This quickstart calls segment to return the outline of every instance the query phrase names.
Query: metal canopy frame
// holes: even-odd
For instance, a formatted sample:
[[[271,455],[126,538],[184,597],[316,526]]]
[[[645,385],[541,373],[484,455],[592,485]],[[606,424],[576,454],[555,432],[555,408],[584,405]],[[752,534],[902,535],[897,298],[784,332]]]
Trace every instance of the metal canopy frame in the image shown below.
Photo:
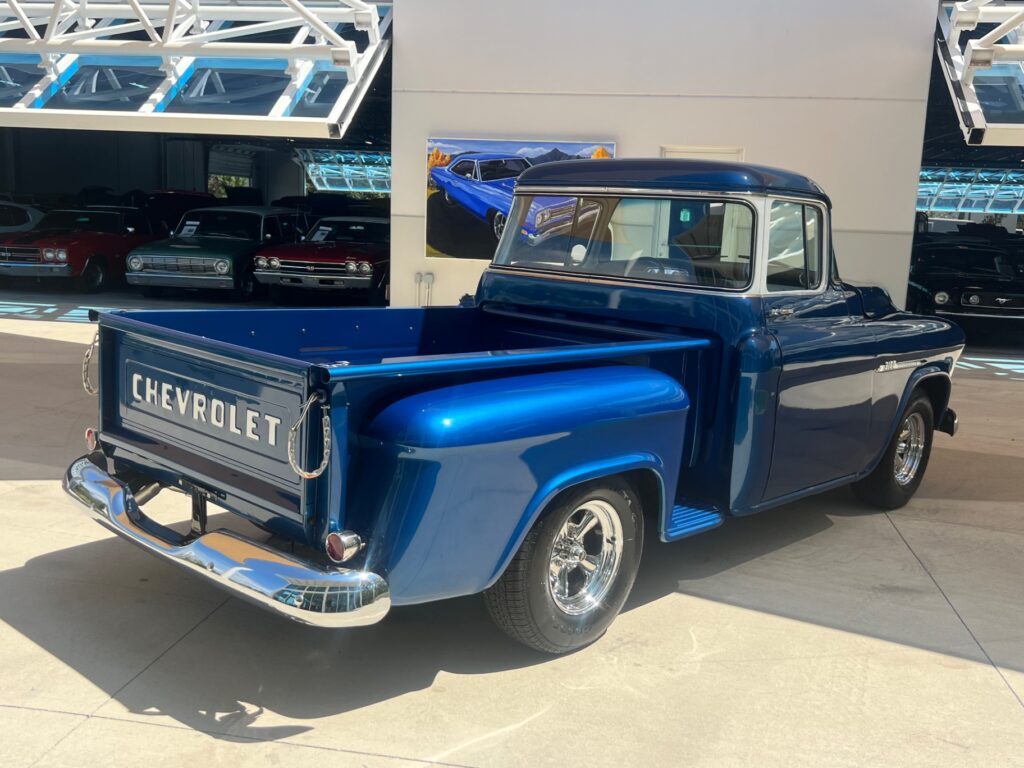
[[[308,178],[317,191],[325,191],[390,195],[392,174],[391,155],[385,152],[341,151],[326,149],[300,149],[294,151]]]
[[[939,5],[937,47],[939,60],[967,143],[976,146],[1024,146],[1024,124],[987,119],[978,91],[979,73],[991,83],[1000,84],[999,73],[1004,70],[1008,73],[1001,81],[1007,88],[1007,96],[1017,102],[1016,107],[1024,112],[1024,2],[1010,0],[998,5],[992,0],[968,0],[964,2],[944,2]],[[980,28],[986,33],[966,40]]]
[[[391,3],[359,0],[81,0],[0,0],[0,125],[8,126],[230,135],[276,136],[319,139],[340,138],[351,122],[390,46]]]
[[[1005,215],[1024,214],[1024,170],[960,168],[930,168],[921,169],[916,210],[933,213],[981,213]]]

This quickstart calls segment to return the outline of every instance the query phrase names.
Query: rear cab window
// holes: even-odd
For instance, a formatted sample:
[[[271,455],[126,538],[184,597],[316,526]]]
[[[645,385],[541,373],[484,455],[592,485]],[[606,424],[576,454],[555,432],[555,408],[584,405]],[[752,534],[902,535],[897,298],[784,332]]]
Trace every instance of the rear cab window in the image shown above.
[[[521,195],[516,197],[506,230],[495,257],[496,265],[591,276],[601,276],[669,284],[738,290],[748,288],[752,283],[755,222],[754,207],[738,199],[703,197]]]

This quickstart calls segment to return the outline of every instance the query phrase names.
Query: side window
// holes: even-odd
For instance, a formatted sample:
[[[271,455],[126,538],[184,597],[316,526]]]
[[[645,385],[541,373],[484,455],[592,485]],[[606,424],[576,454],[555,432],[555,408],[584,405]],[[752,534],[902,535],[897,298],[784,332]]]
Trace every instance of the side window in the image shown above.
[[[280,216],[281,235],[284,243],[292,243],[297,241],[301,232],[298,225],[299,219],[298,215]]]
[[[815,289],[821,284],[823,261],[823,223],[821,211],[815,206],[785,201],[772,201],[769,223],[769,241],[767,259],[767,288],[769,292]]]
[[[27,212],[20,208],[9,206],[4,206],[0,205],[0,226],[21,226],[29,222],[29,218]]]
[[[474,177],[474,162],[471,160],[464,160],[455,164],[451,169],[452,173],[471,179]]]
[[[264,218],[264,241],[268,243],[278,243],[282,242],[282,234],[279,219],[273,216]]]
[[[148,234],[150,231],[148,220],[142,214],[136,213],[126,213],[124,218],[126,230],[130,228],[134,234]]]

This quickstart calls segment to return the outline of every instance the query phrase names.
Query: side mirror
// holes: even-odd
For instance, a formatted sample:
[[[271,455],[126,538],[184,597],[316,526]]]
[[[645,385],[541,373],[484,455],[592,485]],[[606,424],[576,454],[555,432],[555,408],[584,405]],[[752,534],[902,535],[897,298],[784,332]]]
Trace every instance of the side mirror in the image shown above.
[[[585,245],[581,244],[574,245],[570,252],[570,258],[571,264],[575,266],[581,264],[586,260],[587,254],[587,249]]]

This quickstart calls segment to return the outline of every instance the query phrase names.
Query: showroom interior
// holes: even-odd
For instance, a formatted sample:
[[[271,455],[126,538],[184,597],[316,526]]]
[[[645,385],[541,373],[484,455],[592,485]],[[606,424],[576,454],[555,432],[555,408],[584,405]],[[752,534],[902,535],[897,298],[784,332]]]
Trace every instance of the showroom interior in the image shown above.
[[[0,766],[204,764],[521,766],[586,762],[595,766],[1024,766],[1024,0],[0,0]],[[406,418],[411,433],[462,397],[518,397],[509,413],[540,410],[521,381],[470,392],[481,375],[390,412],[372,434],[346,431],[414,377],[428,342],[453,352],[430,376],[470,361],[497,369],[516,364],[513,344],[474,358],[493,326],[408,320],[421,345],[396,342],[408,318],[381,323],[380,354],[362,366],[357,338],[378,338],[365,322],[336,320],[335,307],[471,310],[514,215],[513,179],[526,169],[577,158],[703,161],[787,169],[828,194],[828,244],[863,313],[843,320],[874,344],[919,318],[902,360],[825,356],[829,366],[858,365],[880,377],[911,363],[948,365],[950,417],[934,401],[934,446],[918,493],[902,508],[875,511],[841,483],[675,542],[648,529],[635,582],[617,620],[595,644],[547,657],[505,637],[477,592],[435,602],[397,603],[380,623],[338,630],[301,626],[216,590],[83,516],[68,498],[66,470],[102,450],[96,398],[106,409],[111,386],[149,403],[148,383],[133,366],[159,370],[153,347],[196,344],[199,361],[172,371],[212,403],[252,401],[306,378],[336,385],[332,399],[300,398],[301,419],[267,409],[221,415],[225,434],[276,441],[285,466],[310,483],[385,477],[433,495],[443,524],[426,547],[412,539],[416,520],[388,519],[406,567],[423,578],[475,561],[501,507],[501,493],[451,484],[453,466],[496,486],[519,466],[497,467],[483,461],[492,446],[402,446],[384,470],[362,456],[385,456],[384,428]],[[745,389],[758,372],[744,367],[732,388],[701,412],[706,382],[684,365],[686,401],[697,422],[755,463],[764,401]],[[145,506],[155,530],[206,533],[207,515],[234,542],[255,528],[228,510],[231,492],[186,479]],[[181,323],[112,363],[100,361],[96,311],[189,310]],[[789,452],[808,462],[848,451],[818,420],[845,386],[810,394],[812,372],[794,386],[804,394]],[[260,217],[246,250],[176,256],[213,214]],[[294,332],[311,367],[276,371],[242,348]],[[549,313],[565,325],[522,335],[552,347],[572,333],[593,333],[593,324],[561,308]],[[967,346],[912,355],[946,321],[963,328]],[[614,316],[608,324],[630,342],[672,334],[670,319],[648,318],[640,332]],[[288,538],[309,521],[261,528],[287,558],[309,556]],[[609,309],[642,304],[614,281],[593,278]],[[152,402],[199,422],[196,401],[153,389]],[[229,377],[229,348],[263,377],[258,388]],[[86,235],[54,240],[45,222],[77,216]],[[265,456],[247,493],[277,493]],[[565,396],[543,416],[554,421],[591,395]],[[374,553],[338,530],[345,558]],[[167,283],[147,282],[153,264],[176,263]],[[159,447],[158,419],[147,441],[176,462],[182,446]],[[520,435],[517,418],[479,430]],[[548,447],[522,438],[524,464]],[[117,216],[116,231],[91,228],[93,217]],[[694,351],[699,365],[741,359]],[[400,495],[358,496],[358,505],[393,502]],[[384,385],[372,379],[386,362],[399,367]],[[833,332],[794,335],[810,349]],[[365,453],[339,471],[329,456]]]

